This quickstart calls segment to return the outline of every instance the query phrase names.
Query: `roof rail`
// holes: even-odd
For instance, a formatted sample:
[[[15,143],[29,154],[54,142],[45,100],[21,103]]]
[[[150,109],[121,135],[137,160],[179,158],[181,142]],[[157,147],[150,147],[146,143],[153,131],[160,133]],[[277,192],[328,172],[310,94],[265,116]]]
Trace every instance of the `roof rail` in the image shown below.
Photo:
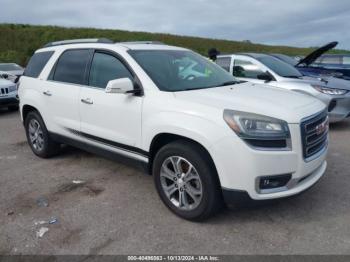
[[[48,47],[64,45],[71,44],[91,43],[106,43],[110,44],[115,43],[111,40],[106,38],[92,38],[90,39],[76,39],[59,41],[51,42],[50,42],[43,46],[46,47]]]
[[[118,42],[118,44],[126,44],[130,45],[137,44],[150,44],[165,45],[165,43],[158,41],[132,41],[128,42],[129,41],[125,42]]]

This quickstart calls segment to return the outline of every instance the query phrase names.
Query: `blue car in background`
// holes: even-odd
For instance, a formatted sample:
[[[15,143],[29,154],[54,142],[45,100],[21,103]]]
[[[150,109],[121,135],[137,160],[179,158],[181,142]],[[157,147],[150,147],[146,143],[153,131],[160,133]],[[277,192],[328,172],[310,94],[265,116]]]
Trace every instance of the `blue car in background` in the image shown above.
[[[320,77],[331,76],[347,80],[350,80],[350,54],[346,54],[342,55],[336,54],[335,55],[331,54],[323,55],[323,54],[337,46],[338,42],[332,42],[314,51],[299,61],[293,58],[286,55],[280,54],[270,54],[273,56],[296,67],[303,75],[307,76],[316,77]]]

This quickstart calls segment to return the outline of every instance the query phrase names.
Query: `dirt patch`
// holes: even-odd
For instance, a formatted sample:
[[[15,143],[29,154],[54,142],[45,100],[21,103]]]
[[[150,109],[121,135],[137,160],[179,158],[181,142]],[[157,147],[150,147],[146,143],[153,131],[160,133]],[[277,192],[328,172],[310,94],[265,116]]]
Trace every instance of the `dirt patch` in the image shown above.
[[[90,248],[90,252],[88,252],[92,255],[100,254],[99,253],[100,251],[107,247],[112,243],[115,241],[109,238],[107,240],[103,242],[99,245],[95,246],[97,247]]]
[[[79,184],[69,183],[65,183],[67,184],[63,184],[59,186],[57,191],[56,194],[59,194],[71,192],[83,187],[87,185],[83,183]]]
[[[92,196],[96,196],[102,193],[105,189],[92,184],[93,183],[66,183],[59,186],[58,189],[55,194],[63,194],[75,191],[80,190],[86,195]]]
[[[61,235],[64,236],[58,241],[60,244],[60,246],[69,246],[80,241],[81,237],[81,232],[83,232],[83,229],[81,228],[77,228],[79,229],[75,229],[68,231]]]
[[[20,141],[13,144],[14,145],[17,147],[21,147],[28,146],[28,143],[25,139],[25,141]]]
[[[106,189],[99,187],[98,187],[94,185],[86,185],[84,189],[84,191],[87,195],[92,196],[96,196],[103,192]]]

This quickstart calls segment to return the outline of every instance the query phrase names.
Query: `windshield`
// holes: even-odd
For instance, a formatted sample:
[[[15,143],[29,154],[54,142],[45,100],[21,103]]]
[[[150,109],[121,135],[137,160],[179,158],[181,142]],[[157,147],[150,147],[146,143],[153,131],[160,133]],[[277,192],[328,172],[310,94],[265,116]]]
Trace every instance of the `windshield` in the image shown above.
[[[16,64],[11,64],[12,63],[8,64],[0,64],[0,71],[12,71],[23,70],[23,68]]]
[[[273,71],[280,76],[284,77],[297,78],[304,76],[294,67],[274,57],[270,56],[263,56],[263,57],[256,58],[262,63]]]
[[[298,62],[297,60],[289,56],[281,54],[275,54],[272,56],[274,56],[279,59],[293,66],[296,66]]]
[[[233,76],[214,63],[191,51],[181,50],[130,50],[129,53],[139,64],[146,72],[158,87],[160,90],[170,92],[209,88],[231,84],[235,84],[237,82]]]

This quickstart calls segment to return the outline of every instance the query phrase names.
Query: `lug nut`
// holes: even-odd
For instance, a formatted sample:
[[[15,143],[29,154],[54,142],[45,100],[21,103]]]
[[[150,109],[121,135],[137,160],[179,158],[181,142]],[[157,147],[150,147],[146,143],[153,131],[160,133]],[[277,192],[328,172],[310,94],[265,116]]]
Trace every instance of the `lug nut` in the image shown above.
[[[174,181],[177,181],[177,177],[174,177]]]
[[[179,185],[175,184],[175,188],[179,187],[177,186]]]

